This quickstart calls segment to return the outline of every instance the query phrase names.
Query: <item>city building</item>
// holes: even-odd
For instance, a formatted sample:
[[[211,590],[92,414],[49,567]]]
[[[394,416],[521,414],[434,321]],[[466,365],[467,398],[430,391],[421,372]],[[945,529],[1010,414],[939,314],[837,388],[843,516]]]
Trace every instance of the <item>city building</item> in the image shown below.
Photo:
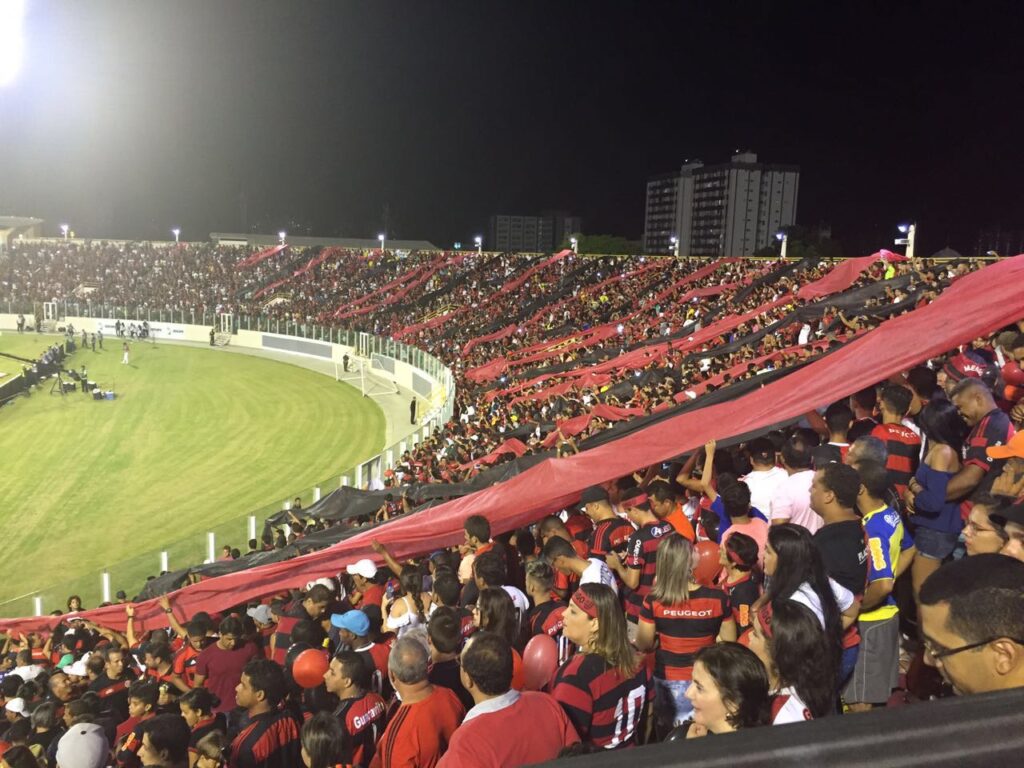
[[[677,172],[652,177],[647,184],[643,249],[650,254],[678,252],[681,256],[737,256],[750,255],[769,244],[780,229],[795,223],[799,182],[799,167],[791,165],[772,165],[759,163],[754,152],[737,152],[728,163],[707,166],[699,161],[686,161]]]
[[[581,219],[562,211],[547,211],[538,216],[530,216],[499,214],[490,217],[484,247],[488,251],[508,251],[550,253],[554,251],[573,234],[581,231]]]

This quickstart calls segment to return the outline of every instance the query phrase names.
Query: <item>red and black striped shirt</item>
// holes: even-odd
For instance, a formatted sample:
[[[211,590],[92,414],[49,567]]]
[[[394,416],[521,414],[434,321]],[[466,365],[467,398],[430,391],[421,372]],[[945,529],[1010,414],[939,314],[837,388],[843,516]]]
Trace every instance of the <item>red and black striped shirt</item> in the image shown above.
[[[597,557],[602,559],[613,551],[624,552],[634,529],[630,523],[617,517],[597,522],[589,540],[590,557]]]
[[[642,605],[640,621],[654,624],[660,643],[655,656],[655,677],[667,680],[691,680],[695,656],[697,652],[714,644],[724,621],[732,618],[732,608],[729,596],[720,589],[703,586],[691,592],[688,600],[672,605],[666,605],[648,595]]]
[[[655,577],[657,548],[663,537],[673,533],[673,526],[669,522],[647,523],[633,533],[629,539],[624,565],[628,568],[640,571],[640,580],[636,589],[628,591],[626,595],[626,615],[632,621],[638,621],[643,601],[653,586]]]
[[[556,674],[551,693],[561,705],[582,739],[602,748],[611,749],[635,746],[643,732],[643,719],[647,704],[652,698],[652,684],[649,667],[641,662],[632,677],[624,678],[618,670],[610,667],[603,658],[595,654],[579,653],[564,664]]]
[[[526,617],[531,636],[546,635],[553,638],[556,642],[558,649],[558,663],[561,664],[568,660],[572,652],[573,644],[563,636],[563,620],[566,604],[559,600],[551,600],[535,606],[528,612]]]
[[[248,725],[236,736],[231,745],[231,758],[229,762],[232,768],[289,768],[302,764],[300,740],[300,724],[290,712],[281,710],[260,714],[252,717]]]
[[[986,449],[992,446],[1005,445],[1016,433],[1006,413],[998,409],[994,409],[983,417],[970,432],[963,448],[963,462],[965,466],[970,465],[979,467],[985,474],[978,487],[970,495],[975,498],[989,491],[994,481],[1000,474],[1005,461],[988,457]]]
[[[920,437],[910,428],[902,424],[884,423],[874,427],[870,434],[886,443],[887,453],[886,468],[889,472],[890,480],[901,499],[918,468],[921,446]]]
[[[377,742],[384,728],[387,708],[383,698],[372,692],[366,692],[361,697],[343,700],[335,711],[335,715],[348,734],[351,747],[351,763],[356,766],[368,766],[373,758]]]

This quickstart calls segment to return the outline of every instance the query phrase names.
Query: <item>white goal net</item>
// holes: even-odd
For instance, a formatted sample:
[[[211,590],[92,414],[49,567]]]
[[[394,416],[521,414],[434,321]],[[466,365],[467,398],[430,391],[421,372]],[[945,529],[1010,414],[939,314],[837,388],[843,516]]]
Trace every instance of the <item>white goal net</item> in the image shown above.
[[[397,386],[391,379],[386,377],[387,372],[378,355],[373,355],[369,358],[355,357],[349,358],[347,372],[342,362],[335,362],[335,368],[336,380],[359,388],[363,397],[376,397],[399,394],[399,390]]]

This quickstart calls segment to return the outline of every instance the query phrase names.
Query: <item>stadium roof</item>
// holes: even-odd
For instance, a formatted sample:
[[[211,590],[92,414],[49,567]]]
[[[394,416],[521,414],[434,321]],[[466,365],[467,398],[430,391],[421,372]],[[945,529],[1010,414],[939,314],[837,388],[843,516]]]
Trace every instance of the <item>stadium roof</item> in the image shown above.
[[[288,236],[285,241],[290,245],[298,247],[321,246],[330,246],[360,250],[379,248],[379,241],[375,238],[335,238]],[[224,233],[215,232],[210,234],[211,241],[218,242],[226,240],[231,241],[245,241],[253,245],[276,245],[279,241],[278,236],[270,234]],[[421,240],[414,240],[388,239],[385,246],[390,250],[441,250],[429,241]]]

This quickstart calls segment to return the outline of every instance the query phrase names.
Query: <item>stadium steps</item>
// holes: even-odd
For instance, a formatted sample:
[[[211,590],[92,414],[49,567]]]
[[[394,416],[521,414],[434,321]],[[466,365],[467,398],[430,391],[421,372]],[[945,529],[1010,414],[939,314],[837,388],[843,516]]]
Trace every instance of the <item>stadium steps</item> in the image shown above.
[[[215,334],[214,341],[214,345],[218,347],[222,347],[226,346],[230,344],[232,334],[230,333],[219,332]]]

